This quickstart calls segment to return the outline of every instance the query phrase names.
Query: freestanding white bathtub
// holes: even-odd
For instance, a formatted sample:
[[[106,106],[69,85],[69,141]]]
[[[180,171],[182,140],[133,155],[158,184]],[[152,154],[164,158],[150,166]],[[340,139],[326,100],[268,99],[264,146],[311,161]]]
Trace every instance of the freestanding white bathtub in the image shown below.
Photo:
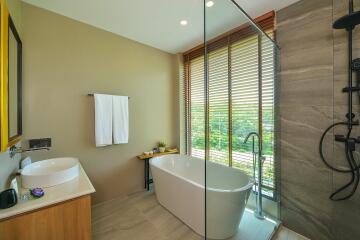
[[[155,192],[159,203],[171,212],[200,235],[205,236],[205,188],[206,190],[206,224],[207,238],[216,239],[226,239],[236,234],[252,187],[254,183],[244,172],[211,162],[206,162],[206,188],[205,185],[205,161],[200,159],[184,155],[168,155],[151,159],[150,164],[155,186]]]

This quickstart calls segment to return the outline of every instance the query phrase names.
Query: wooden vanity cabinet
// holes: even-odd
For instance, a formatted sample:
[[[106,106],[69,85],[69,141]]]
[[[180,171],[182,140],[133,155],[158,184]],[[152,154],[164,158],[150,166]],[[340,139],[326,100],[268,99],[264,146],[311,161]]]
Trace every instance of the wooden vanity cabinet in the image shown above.
[[[8,218],[0,221],[0,240],[91,240],[91,199],[89,194],[84,196],[39,209],[26,213]]]

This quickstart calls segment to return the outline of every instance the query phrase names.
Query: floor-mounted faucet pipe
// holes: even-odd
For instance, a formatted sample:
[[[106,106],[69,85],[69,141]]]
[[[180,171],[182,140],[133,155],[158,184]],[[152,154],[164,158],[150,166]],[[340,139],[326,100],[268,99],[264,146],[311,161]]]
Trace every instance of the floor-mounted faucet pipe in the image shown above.
[[[262,173],[263,159],[264,159],[262,155],[262,144],[261,139],[258,133],[256,132],[250,132],[246,137],[244,141],[244,144],[246,144],[251,136],[253,136],[253,155],[254,153],[254,137],[255,135],[258,139],[258,149],[257,156],[258,154],[257,162],[258,182],[256,200],[256,211],[254,212],[255,216],[256,217],[260,219],[265,219],[265,217],[263,213],[262,200]]]

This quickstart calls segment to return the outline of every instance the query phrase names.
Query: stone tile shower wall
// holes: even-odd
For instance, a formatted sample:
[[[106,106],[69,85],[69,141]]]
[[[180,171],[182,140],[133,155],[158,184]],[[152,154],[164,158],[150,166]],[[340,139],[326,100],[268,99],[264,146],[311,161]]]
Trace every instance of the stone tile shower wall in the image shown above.
[[[360,188],[351,200],[335,202],[329,200],[330,194],[336,189],[350,179],[348,175],[336,173],[326,168],[319,157],[318,146],[321,135],[328,126],[337,121],[345,121],[345,114],[347,110],[347,96],[340,91],[347,83],[347,35],[344,30],[332,30],[332,22],[348,13],[348,0],[303,0],[277,12],[277,40],[281,48],[281,94],[280,103],[281,125],[281,219],[286,226],[314,240],[346,240],[360,239]],[[346,128],[337,128],[325,138],[324,150],[329,161],[337,166],[346,166],[344,155],[344,146],[333,142],[334,134],[346,134]],[[360,58],[360,26],[354,33],[354,58]],[[353,109],[358,117],[360,114],[360,107],[359,98],[354,93],[354,102]],[[354,127],[353,136],[360,136],[360,127]],[[360,11],[360,0],[354,0],[355,9]]]

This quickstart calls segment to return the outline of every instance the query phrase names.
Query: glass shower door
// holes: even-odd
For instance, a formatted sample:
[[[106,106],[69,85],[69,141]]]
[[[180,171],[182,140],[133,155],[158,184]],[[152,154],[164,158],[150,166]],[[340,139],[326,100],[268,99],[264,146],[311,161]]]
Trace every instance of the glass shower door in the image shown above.
[[[234,0],[204,0],[205,24],[204,87],[205,101],[205,138],[204,142],[205,172],[205,225],[206,239],[265,239],[269,239],[277,226],[279,215],[278,211],[279,187],[277,183],[279,163],[279,157],[276,151],[276,135],[277,127],[275,102],[276,96],[276,64],[278,48],[273,41],[274,35],[274,13],[268,13],[258,18],[253,22]]]

